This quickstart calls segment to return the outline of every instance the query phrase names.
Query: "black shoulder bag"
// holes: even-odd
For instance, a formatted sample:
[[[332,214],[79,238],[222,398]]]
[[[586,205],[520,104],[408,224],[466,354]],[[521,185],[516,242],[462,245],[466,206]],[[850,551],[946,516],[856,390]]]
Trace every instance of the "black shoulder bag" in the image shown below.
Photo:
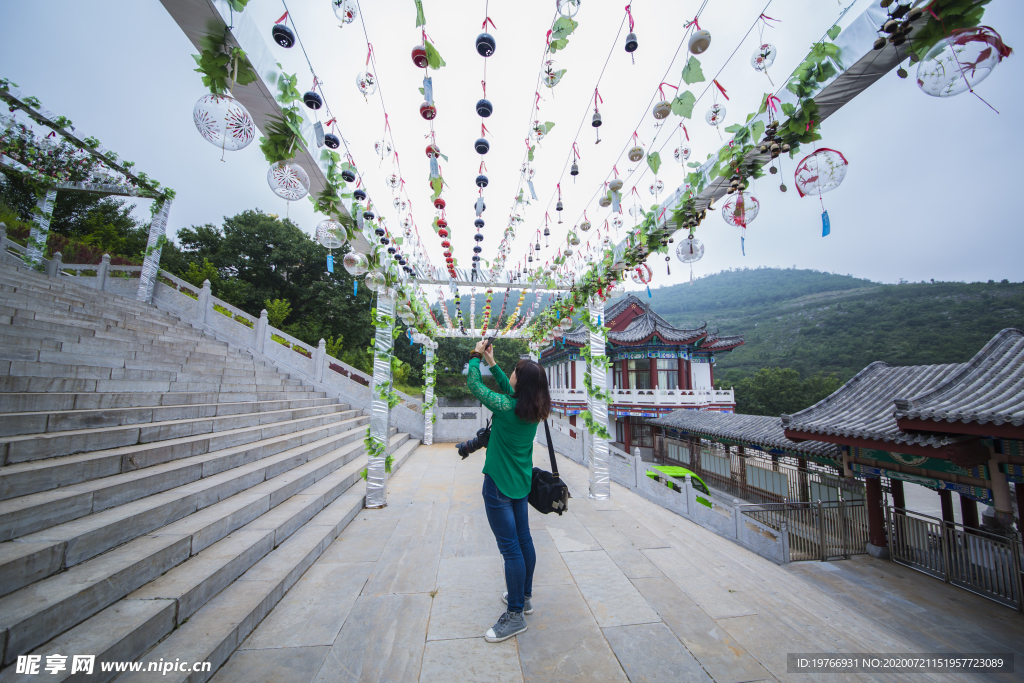
[[[554,512],[560,515],[567,510],[568,501],[571,496],[567,486],[560,480],[551,437],[546,419],[544,423],[552,472],[548,472],[536,467],[533,468],[531,490],[529,494],[528,501],[537,511],[543,514]]]

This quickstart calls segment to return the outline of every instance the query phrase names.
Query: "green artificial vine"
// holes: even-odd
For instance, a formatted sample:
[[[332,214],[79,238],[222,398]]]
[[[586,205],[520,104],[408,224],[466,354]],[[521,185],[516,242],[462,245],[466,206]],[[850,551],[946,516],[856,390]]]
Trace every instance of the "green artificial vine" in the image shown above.
[[[223,40],[219,43],[203,49],[199,55],[191,55],[199,67],[194,70],[202,75],[203,84],[215,95],[227,95],[235,84],[246,85],[255,81],[257,76],[246,58],[246,53],[237,47],[226,49]]]

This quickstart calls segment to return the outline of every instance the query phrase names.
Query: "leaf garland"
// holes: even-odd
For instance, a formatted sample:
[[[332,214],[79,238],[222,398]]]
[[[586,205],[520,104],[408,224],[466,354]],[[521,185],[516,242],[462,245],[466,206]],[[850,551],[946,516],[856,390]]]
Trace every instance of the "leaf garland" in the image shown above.
[[[680,116],[687,119],[692,118],[692,113],[696,102],[696,98],[690,90],[686,90],[676,96],[673,100],[671,104],[673,114]]]
[[[579,23],[568,17],[561,16],[553,23],[549,38],[548,51],[553,54],[560,50],[565,49],[569,42],[567,37],[574,32],[578,26]]]
[[[688,85],[699,82],[703,82],[706,80],[702,70],[700,61],[696,57],[691,56],[684,67],[682,73],[682,80]]]
[[[227,52],[223,51],[223,44],[207,49],[203,49],[199,55],[192,55],[198,67],[194,70],[201,74],[203,83],[213,94],[224,95],[228,93],[233,82],[242,85],[246,85],[256,80],[257,76],[249,64],[244,51],[236,47]]]
[[[416,8],[416,27],[420,27],[425,25],[426,23],[423,7],[422,0],[414,0]]]
[[[432,69],[437,70],[447,65],[440,54],[431,42],[427,40],[424,40],[424,44],[428,65]]]
[[[659,152],[655,151],[647,155],[647,162],[653,173],[657,176],[657,174],[662,162]]]

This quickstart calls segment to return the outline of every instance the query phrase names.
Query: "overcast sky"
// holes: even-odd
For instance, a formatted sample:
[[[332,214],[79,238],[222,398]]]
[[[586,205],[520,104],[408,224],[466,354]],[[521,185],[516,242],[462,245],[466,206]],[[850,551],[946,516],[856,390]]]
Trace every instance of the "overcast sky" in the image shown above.
[[[823,239],[818,198],[799,198],[792,186],[793,160],[783,157],[784,174],[759,179],[752,188],[761,203],[761,213],[748,229],[746,256],[741,255],[738,232],[714,214],[698,229],[708,251],[695,270],[698,275],[733,267],[797,267],[852,274],[878,281],[1022,279],[1021,256],[1024,238],[1016,205],[1022,95],[1024,63],[1016,52],[976,89],[1000,114],[968,93],[944,100],[923,95],[913,80],[889,74],[822,124],[823,144],[841,151],[851,163],[843,186],[824,196],[833,234]],[[191,56],[195,50],[158,0],[108,0],[100,4],[38,0],[5,5],[5,38],[0,44],[1,74],[110,148],[177,192],[168,231],[213,222],[252,207],[290,217],[311,234],[320,219],[305,199],[288,207],[267,188],[267,165],[256,143],[220,161],[221,151],[203,140],[192,123],[191,110],[204,89]],[[623,1],[584,0],[568,48],[553,56],[567,72],[554,91],[542,87],[540,120],[557,124],[537,149],[534,181],[539,200],[526,208],[512,256],[521,258],[548,210],[555,219],[553,192],[562,177],[565,224],[552,226],[551,252],[584,211],[598,225],[608,213],[591,200],[614,163],[624,178],[637,166],[623,156],[634,129],[647,146],[655,135],[653,116],[644,113],[661,80],[677,83],[687,52],[678,50],[686,21],[702,3],[635,0],[632,8],[639,44],[634,65],[624,50]],[[513,204],[545,38],[554,10],[553,0],[498,2],[490,10],[498,50],[487,63],[487,93],[496,111],[486,122],[490,137],[484,258],[493,257]],[[481,130],[473,105],[480,96],[484,62],[473,47],[485,14],[485,3],[424,1],[428,32],[449,66],[432,73],[437,111],[437,141],[451,161],[443,164],[449,220],[460,262],[469,265],[479,158],[472,147]],[[715,75],[728,92],[726,124],[740,123],[772,87],[749,63],[760,38],[757,27],[745,36],[761,12],[781,20],[762,34],[779,52],[769,74],[778,87],[851,0],[768,0],[710,0],[699,22],[712,33],[711,49],[700,57],[708,79]],[[340,28],[328,0],[291,0],[290,9],[311,60],[374,198],[394,231],[399,220],[384,180],[394,164],[375,158],[372,144],[383,136],[384,118],[379,96],[365,100],[355,87],[355,76],[365,68],[366,42],[361,21]],[[412,0],[383,0],[360,5],[377,61],[377,73],[416,221],[436,265],[442,262],[440,240],[432,234],[425,138],[430,127],[419,115],[421,71],[412,64],[409,51],[420,42]],[[995,0],[984,17],[1010,47],[1022,47],[1023,3]],[[713,100],[710,90],[701,97],[687,126],[694,159],[702,160],[722,144],[718,132],[703,121]],[[271,48],[288,72],[298,72],[300,91],[313,81],[300,49]],[[281,0],[251,0],[246,11],[267,32],[283,11]],[[671,160],[674,142],[664,149],[660,177],[669,192],[683,182],[684,169]],[[651,259],[655,286],[684,281],[689,273],[674,259],[671,278],[660,255]],[[600,83],[603,143],[596,146],[590,120],[594,87],[610,52]],[[640,167],[630,180],[649,207],[651,175]],[[572,141],[579,141],[581,174],[573,181],[567,172]],[[841,25],[860,12],[868,0],[858,0]],[[778,192],[780,176],[792,189]],[[707,83],[691,87],[700,97]]]

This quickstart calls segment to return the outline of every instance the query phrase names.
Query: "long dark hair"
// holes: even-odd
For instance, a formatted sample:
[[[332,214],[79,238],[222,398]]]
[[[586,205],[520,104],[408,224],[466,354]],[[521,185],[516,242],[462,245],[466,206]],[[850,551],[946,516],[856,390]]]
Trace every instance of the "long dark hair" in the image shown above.
[[[514,396],[516,403],[514,412],[523,421],[536,423],[547,419],[551,405],[548,387],[547,375],[541,366],[533,361],[524,359],[519,361],[515,369],[517,380]]]

